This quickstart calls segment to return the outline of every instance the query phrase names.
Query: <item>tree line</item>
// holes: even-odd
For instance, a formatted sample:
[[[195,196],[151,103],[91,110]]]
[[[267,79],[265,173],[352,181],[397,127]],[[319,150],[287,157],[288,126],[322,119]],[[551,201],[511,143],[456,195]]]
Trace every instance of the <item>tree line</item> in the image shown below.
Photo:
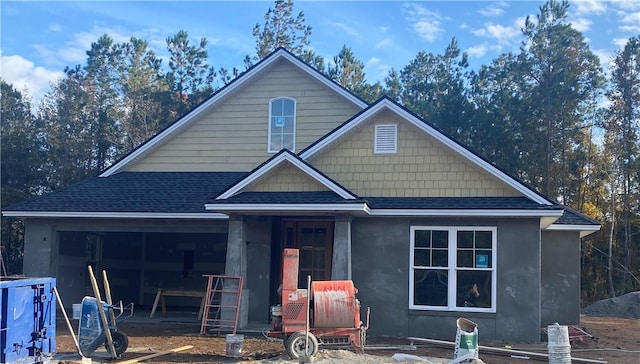
[[[150,48],[147,41],[133,37],[125,43],[116,43],[106,33],[90,46],[85,64],[69,67],[34,109],[28,97],[0,79],[2,122],[2,206],[73,184],[103,170],[193,108],[279,46],[285,48],[369,103],[387,95],[508,173],[546,196],[602,222],[602,229],[582,240],[582,286],[584,303],[640,289],[640,37],[632,37],[614,57],[609,70],[604,70],[582,34],[568,23],[569,2],[551,0],[542,5],[535,17],[527,19],[521,31],[524,39],[518,51],[501,54],[490,63],[472,71],[454,37],[441,53],[421,51],[401,70],[392,69],[382,82],[368,83],[363,64],[346,44],[333,59],[326,60],[310,49],[311,26],[307,25],[303,12],[295,14],[293,0],[276,1],[253,30],[257,53],[244,57],[241,67],[215,69],[209,60],[205,37],[194,45],[184,29],[165,39],[169,58],[167,66]],[[3,254],[11,271],[19,272],[23,228],[20,220],[2,218]]]

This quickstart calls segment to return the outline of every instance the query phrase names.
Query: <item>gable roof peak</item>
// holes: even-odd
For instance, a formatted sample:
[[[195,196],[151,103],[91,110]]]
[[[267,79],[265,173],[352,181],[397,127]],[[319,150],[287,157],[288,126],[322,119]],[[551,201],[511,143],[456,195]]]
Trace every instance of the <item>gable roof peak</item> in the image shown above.
[[[313,79],[318,81],[358,107],[364,109],[369,105],[357,96],[322,73],[283,47],[279,47],[228,84],[224,86],[203,102],[158,133],[102,172],[98,177],[106,177],[125,170],[130,165],[142,158],[157,147],[178,133],[204,113],[232,94],[241,87],[249,83],[265,70],[283,58]]]
[[[225,200],[241,192],[251,184],[266,175],[271,171],[287,162],[292,165],[344,199],[351,200],[355,199],[357,196],[323,173],[306,162],[294,153],[286,149],[282,149],[266,161],[247,174],[245,177],[235,183],[215,197],[216,200]]]

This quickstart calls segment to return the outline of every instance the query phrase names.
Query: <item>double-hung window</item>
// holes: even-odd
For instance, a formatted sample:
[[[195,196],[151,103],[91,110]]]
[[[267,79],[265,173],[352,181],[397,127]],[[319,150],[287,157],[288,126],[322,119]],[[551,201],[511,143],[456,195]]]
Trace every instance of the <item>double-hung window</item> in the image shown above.
[[[283,97],[271,100],[270,104],[268,136],[268,151],[273,153],[278,152],[282,149],[287,149],[291,151],[295,151],[295,134],[296,112],[296,104],[295,99]]]
[[[496,239],[497,231],[495,227],[464,227],[412,226],[411,231],[410,268],[409,287],[410,309],[423,310],[496,312]]]

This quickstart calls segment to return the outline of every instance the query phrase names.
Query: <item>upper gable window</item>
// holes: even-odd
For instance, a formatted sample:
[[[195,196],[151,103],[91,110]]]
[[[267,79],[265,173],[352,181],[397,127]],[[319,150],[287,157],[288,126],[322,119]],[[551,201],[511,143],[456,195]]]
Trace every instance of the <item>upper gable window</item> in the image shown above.
[[[295,99],[284,97],[270,100],[270,111],[268,137],[268,152],[278,152],[282,149],[287,149],[293,152],[295,151],[295,134],[296,112],[296,103]]]
[[[374,148],[374,154],[389,154],[397,152],[397,124],[379,124],[375,125]]]

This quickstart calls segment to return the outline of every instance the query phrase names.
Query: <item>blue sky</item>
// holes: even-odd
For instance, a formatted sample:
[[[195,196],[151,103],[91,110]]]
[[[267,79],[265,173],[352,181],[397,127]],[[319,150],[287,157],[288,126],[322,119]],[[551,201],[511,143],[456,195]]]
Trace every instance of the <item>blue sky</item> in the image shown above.
[[[116,42],[123,42],[134,36],[148,41],[158,56],[166,57],[166,38],[182,30],[187,31],[195,44],[202,36],[208,39],[209,62],[216,67],[243,67],[243,56],[255,53],[255,41],[251,32],[256,23],[264,24],[264,15],[274,1],[24,1],[2,0],[0,4],[0,49],[2,59],[0,73],[4,80],[20,90],[27,90],[36,101],[61,74],[65,67],[86,63],[86,50],[103,34],[109,34]],[[326,59],[334,58],[344,44],[352,48],[356,57],[364,62],[367,79],[372,82],[383,79],[391,68],[401,69],[411,61],[419,51],[441,53],[454,36],[460,48],[468,53],[472,69],[478,69],[481,64],[488,64],[501,53],[517,50],[523,39],[520,30],[528,14],[535,18],[543,1],[307,1],[294,1],[294,12],[304,11],[307,25],[312,25],[311,47]],[[583,32],[592,51],[600,57],[603,66],[607,67],[612,56],[633,36],[640,36],[640,0],[577,0],[570,2],[569,17],[574,27]]]

